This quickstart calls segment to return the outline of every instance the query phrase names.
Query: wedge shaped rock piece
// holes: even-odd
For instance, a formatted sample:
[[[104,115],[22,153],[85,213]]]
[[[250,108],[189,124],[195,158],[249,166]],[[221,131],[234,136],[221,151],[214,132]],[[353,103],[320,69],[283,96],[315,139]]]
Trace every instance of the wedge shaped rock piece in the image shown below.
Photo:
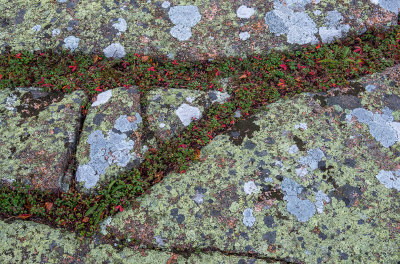
[[[156,141],[153,135],[163,140],[165,140],[177,135],[193,122],[193,120],[200,120],[209,107],[215,102],[224,103],[230,96],[226,89],[229,78],[217,80],[221,83],[222,89],[220,90],[213,90],[205,92],[194,90],[170,88],[171,89],[165,89],[161,88],[149,91],[147,98],[149,103],[145,110],[146,114],[149,119],[149,129],[152,136],[145,143],[155,147]]]
[[[106,181],[110,181],[123,171],[138,167],[141,163],[142,139],[141,141],[142,129],[142,118],[140,108],[140,95],[136,86],[127,89],[123,87],[109,90],[97,95],[97,99],[92,104],[88,111],[83,127],[77,151],[77,166],[76,175],[77,189],[83,192],[88,192],[95,191]]]
[[[71,180],[69,168],[69,162],[76,145],[76,141],[81,119],[81,106],[84,102],[85,95],[83,91],[75,91],[70,94],[44,92],[39,88],[23,88],[7,89],[0,91],[0,179],[3,184],[8,184],[17,181],[30,185],[36,189],[57,191],[59,189],[67,191]]]

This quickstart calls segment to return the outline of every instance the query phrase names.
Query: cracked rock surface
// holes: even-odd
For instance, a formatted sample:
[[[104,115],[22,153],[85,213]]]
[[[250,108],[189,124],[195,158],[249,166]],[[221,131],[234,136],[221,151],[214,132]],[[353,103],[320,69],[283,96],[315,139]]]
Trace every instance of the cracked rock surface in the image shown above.
[[[1,222],[1,254],[12,261],[21,257],[20,251],[31,260],[41,259],[48,264],[62,252],[64,258],[91,263],[93,258],[102,259],[106,254],[125,263],[132,261],[167,261],[173,258],[179,263],[193,263],[202,262],[209,258],[216,264],[220,258],[224,261],[239,263],[261,263],[271,261],[283,263],[334,263],[349,261],[395,263],[400,257],[399,253],[400,235],[398,228],[400,212],[398,193],[400,188],[400,139],[397,128],[400,123],[400,64],[381,72],[350,81],[348,88],[330,90],[326,93],[305,93],[286,100],[281,99],[269,105],[267,110],[237,123],[229,130],[215,138],[201,150],[200,161],[195,162],[184,174],[172,173],[166,175],[162,182],[151,187],[151,192],[137,199],[136,207],[128,208],[102,223],[102,229],[92,241],[85,240],[83,247],[72,234],[48,227],[39,227],[40,231],[27,231],[40,225],[29,221]],[[370,128],[374,122],[385,123],[382,129],[391,129],[397,133],[376,133]],[[355,107],[346,107],[348,98],[361,103]],[[131,122],[121,121],[118,126],[122,130],[131,126]],[[42,236],[46,237],[46,243],[34,243]],[[122,245],[124,251],[115,251],[113,246]],[[382,140],[382,134],[389,136],[389,141]],[[122,244],[121,237],[126,238]]]
[[[397,263],[400,259],[400,157],[400,64],[384,71],[352,81],[344,92],[333,90],[326,93],[304,94],[270,104],[267,110],[245,119],[214,139],[200,151],[200,157],[184,174],[170,173],[146,195],[137,199],[138,206],[128,208],[102,223],[102,230],[92,239],[81,240],[72,233],[29,221],[0,221],[0,262],[10,263],[301,263]],[[224,56],[247,55],[259,50],[274,49],[292,49],[304,44],[327,43],[350,34],[361,34],[370,26],[396,26],[400,6],[398,1],[343,1],[333,4],[329,1],[255,1],[248,3],[233,1],[192,1],[190,5],[180,6],[168,1],[93,1],[83,0],[31,1],[15,0],[2,3],[0,22],[0,50],[67,49],[71,51],[102,52],[108,57],[121,58],[133,53],[187,60],[206,60]],[[200,119],[212,102],[222,103],[229,95],[229,80],[224,90],[205,93],[173,87],[167,91],[156,89],[150,92],[148,108],[140,110],[137,90],[117,87],[98,95],[83,122],[80,107],[86,100],[81,90],[70,94],[46,94],[35,88],[6,89],[0,92],[0,175],[4,185],[20,177],[34,188],[66,191],[74,176],[81,192],[94,191],[119,171],[139,166],[143,155],[149,147],[154,146],[156,137],[164,140],[175,135],[195,118]],[[77,173],[71,176],[69,162],[76,151]],[[149,128],[143,128],[142,113],[149,114]]]

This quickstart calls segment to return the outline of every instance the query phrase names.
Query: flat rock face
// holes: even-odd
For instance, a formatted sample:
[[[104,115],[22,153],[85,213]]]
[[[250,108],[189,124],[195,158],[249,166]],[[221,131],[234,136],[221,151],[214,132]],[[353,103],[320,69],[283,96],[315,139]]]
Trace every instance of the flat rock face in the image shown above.
[[[230,131],[218,136],[201,150],[200,161],[193,164],[184,174],[172,173],[165,177],[162,184],[154,185],[149,194],[138,199],[139,206],[126,209],[107,222],[107,231],[118,236],[124,235],[149,247],[178,248],[190,251],[213,248],[226,252],[245,254],[250,251],[262,257],[278,259],[296,263],[338,263],[344,261],[395,263],[400,259],[399,249],[400,237],[398,226],[400,219],[400,205],[398,196],[400,189],[400,112],[396,103],[400,93],[400,66],[398,65],[383,72],[363,77],[350,85],[346,94],[325,93],[313,94],[302,94],[287,100],[280,100],[270,105],[268,110],[243,123],[237,123]],[[361,103],[355,108],[341,102],[353,97]]]
[[[67,263],[86,264],[109,263],[120,263],[124,264],[137,263],[149,264],[160,263],[246,263],[260,264],[265,263],[279,264],[281,262],[275,261],[265,261],[243,256],[226,256],[218,252],[192,254],[190,256],[156,250],[138,249],[125,248],[121,250],[105,243],[97,238],[93,241],[86,239],[80,239],[74,234],[49,227],[45,225],[29,221],[22,221],[18,220],[10,224],[0,220],[0,252],[2,263]]]
[[[0,47],[2,54],[9,46],[12,51],[48,49],[103,53],[108,57],[122,58],[128,53],[137,53],[158,56],[165,55],[172,59],[187,60],[205,60],[219,57],[240,56],[244,57],[272,49],[296,49],[304,44],[329,43],[338,38],[343,38],[351,34],[358,35],[366,31],[369,26],[385,26],[397,25],[397,16],[400,6],[400,2],[396,0],[379,1],[375,0],[343,1],[312,0],[255,1],[244,3],[236,1],[192,1],[186,5],[168,1],[92,1],[88,0],[76,1],[61,0],[51,1],[38,1],[15,0],[2,4]]]
[[[80,138],[76,156],[78,165],[76,173],[77,188],[82,191],[86,192],[90,189],[97,189],[105,180],[109,180],[123,170],[128,170],[139,166],[142,153],[142,142],[143,126],[140,108],[140,95],[136,87],[129,88],[119,87],[121,88],[111,89],[97,95],[97,100],[93,102],[87,113]]]
[[[7,89],[0,91],[0,179],[3,184],[9,184],[17,179],[38,189],[55,191],[59,189],[68,190],[71,178],[67,176],[68,163],[74,150],[80,125],[81,113],[81,106],[85,101],[83,91],[76,91],[70,94],[41,92],[41,88],[18,88],[14,89]]]

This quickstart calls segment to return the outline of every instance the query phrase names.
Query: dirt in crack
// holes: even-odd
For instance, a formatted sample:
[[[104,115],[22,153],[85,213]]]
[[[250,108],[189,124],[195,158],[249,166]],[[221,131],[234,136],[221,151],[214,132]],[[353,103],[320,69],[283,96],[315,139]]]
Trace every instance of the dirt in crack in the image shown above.
[[[75,134],[76,136],[74,141],[69,149],[69,157],[68,161],[65,166],[65,173],[62,177],[61,182],[61,189],[63,192],[67,192],[71,190],[75,190],[75,180],[74,176],[77,169],[76,152],[80,141],[80,137],[82,133],[83,125],[86,119],[88,102],[90,102],[92,98],[86,96],[87,100],[81,107],[80,115],[79,119],[79,123],[75,130]]]

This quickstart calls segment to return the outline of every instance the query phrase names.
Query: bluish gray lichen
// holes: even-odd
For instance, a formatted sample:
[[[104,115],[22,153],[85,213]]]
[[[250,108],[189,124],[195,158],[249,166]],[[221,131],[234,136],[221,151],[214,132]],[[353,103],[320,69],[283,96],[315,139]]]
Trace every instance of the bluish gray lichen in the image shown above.
[[[336,10],[332,10],[334,11],[328,11],[325,19],[326,23],[330,26],[338,26],[341,20],[343,20],[343,15],[342,17],[341,13]]]
[[[301,123],[299,124],[295,124],[294,128],[295,126],[295,129],[303,128],[302,129],[306,130],[308,128],[306,123]]]
[[[326,21],[327,27],[321,27],[317,30],[317,26],[305,11],[297,12],[293,12],[295,11],[304,9],[306,4],[311,2],[307,0],[303,1],[297,1],[287,0],[282,3],[279,1],[274,1],[274,10],[267,12],[264,18],[265,23],[267,24],[270,31],[278,36],[283,34],[287,34],[287,42],[292,44],[296,43],[301,45],[306,44],[315,44],[319,42],[315,35],[318,32],[324,42],[330,42],[334,40],[334,38],[339,38],[350,30],[350,25],[340,25],[339,22],[343,20],[343,16],[337,10],[329,11],[325,19]],[[318,15],[321,14],[317,12]]]
[[[393,188],[399,191],[400,191],[400,170],[393,171],[389,171],[381,170],[376,176],[376,177],[380,182],[382,184],[387,188]]]
[[[265,182],[273,182],[273,179],[269,177],[265,177],[264,181],[265,179]]]
[[[309,17],[307,13],[303,12],[295,12],[291,9],[295,9],[299,7],[304,8],[303,5],[307,3],[307,1],[295,1],[297,2],[285,1],[283,4],[278,1],[274,1],[274,10],[267,12],[264,18],[265,23],[268,25],[270,31],[278,36],[283,34],[287,34],[287,42],[292,44],[296,43],[301,45],[310,43],[315,44],[319,42],[315,35],[318,31],[315,22]]]
[[[316,194],[316,200],[315,205],[319,214],[323,213],[324,203],[324,201],[328,203],[329,201],[330,203],[330,198],[323,192],[320,189]]]
[[[287,35],[287,42],[291,44],[295,44],[296,43],[301,45],[310,43],[315,44],[319,42],[315,35],[318,31],[315,22],[309,17],[307,13],[303,12],[296,12],[290,19],[289,24],[290,26]]]
[[[113,128],[123,133],[117,133],[111,130],[108,133],[108,138],[105,138],[101,130],[97,130],[90,134],[86,142],[90,145],[90,163],[78,166],[76,174],[76,180],[79,182],[85,182],[84,185],[87,189],[94,187],[98,181],[101,175],[105,174],[107,168],[113,164],[121,167],[125,167],[131,159],[136,157],[130,153],[135,144],[133,140],[127,140],[127,135],[122,132],[136,130],[138,123],[142,122],[141,116],[136,112],[136,120],[132,122],[128,120],[126,115],[121,115],[117,120]]]
[[[301,157],[299,160],[299,163],[304,165],[308,165],[312,171],[318,168],[318,162],[322,160],[323,157],[325,157],[324,153],[318,148],[314,148],[316,149],[310,149],[306,152],[309,154],[305,157]]]
[[[239,33],[239,38],[242,40],[248,40],[246,39],[250,38],[250,36],[249,32],[245,31],[247,32],[243,32]]]
[[[125,19],[121,18],[119,18],[118,21],[118,23],[114,23],[113,26],[115,28],[119,31],[121,32],[125,32],[127,28],[127,24]]]
[[[36,25],[30,29],[33,31],[38,32],[41,30],[41,25]]]
[[[394,13],[397,15],[399,12],[400,6],[400,2],[396,0],[369,0],[373,3],[380,6],[381,7],[386,10]]]
[[[370,134],[379,142],[385,147],[387,148],[391,146],[400,140],[400,122],[393,122],[392,110],[386,107],[383,107],[382,114],[374,113],[362,108],[357,108],[352,110],[350,114],[346,116],[348,124],[354,115],[360,123],[368,124]]]
[[[290,154],[293,154],[298,152],[299,150],[297,146],[298,145],[293,144],[295,145],[290,146],[290,147],[288,151]]]
[[[100,105],[106,103],[112,96],[112,90],[108,90],[106,91],[101,93],[97,95],[97,100],[91,105],[92,107]]]
[[[166,9],[170,7],[170,5],[171,5],[169,1],[165,1],[162,3],[162,7]]]
[[[320,27],[319,30],[319,35],[320,35],[323,42],[326,43],[333,42],[334,38],[338,38],[342,37],[343,33],[347,33],[349,31],[350,27],[349,25],[339,25],[339,21],[343,20],[343,17],[338,11],[334,10],[335,11],[329,11],[325,20],[328,27]]]
[[[259,190],[257,186],[256,186],[254,181],[249,181],[244,184],[244,192],[249,195],[253,193],[259,192],[257,191]]]
[[[157,244],[162,247],[165,246],[165,241],[163,240],[167,240],[161,236],[163,235],[156,235],[158,236],[154,236],[154,238]]]
[[[192,34],[191,31],[191,27],[194,27],[201,19],[201,15],[198,10],[198,7],[193,5],[189,5],[185,6],[177,6],[170,8],[168,14],[171,21],[175,26],[170,30],[170,34],[174,37],[181,41],[189,40]]]
[[[119,43],[112,43],[112,44],[108,46],[104,49],[103,50],[104,53],[107,58],[113,57],[114,58],[123,58],[126,54],[126,53],[123,46]]]
[[[303,177],[307,175],[309,171],[308,170],[308,169],[304,167],[299,167],[301,168],[296,168],[295,171],[297,176],[299,177]]]
[[[288,212],[296,216],[297,220],[301,222],[305,222],[311,218],[315,213],[316,210],[314,205],[311,201],[307,199],[302,201],[298,196],[302,191],[303,188],[294,180],[289,178],[285,178],[281,184],[281,189],[283,190],[284,194],[283,200],[287,201],[287,208]]]
[[[267,24],[270,32],[273,33],[278,36],[282,35],[287,33],[289,24],[287,25],[290,18],[293,14],[294,12],[288,8],[284,7],[280,7],[278,10],[275,6],[275,9],[271,11],[267,12],[264,18],[265,24]]]
[[[61,32],[61,30],[57,28],[55,29],[53,29],[52,32],[52,36],[54,37],[60,34]]]
[[[367,92],[371,92],[375,90],[376,88],[376,86],[372,85],[371,86],[370,84],[365,87],[365,88]]]
[[[107,217],[102,223],[101,222],[99,226],[100,228],[100,233],[104,235],[107,235],[108,231],[107,233],[106,227],[111,223],[112,219],[112,217],[111,216]]]
[[[312,0],[285,0],[281,2],[284,2],[289,8],[296,9],[304,9],[307,4],[312,2]],[[317,3],[314,4],[316,4],[320,1],[313,1]]]
[[[80,39],[73,36],[68,36],[68,37],[64,39],[64,41],[65,45],[64,43],[65,48],[70,49],[72,51],[74,51],[79,45],[79,43]]]
[[[237,10],[236,15],[237,13],[237,17],[242,18],[249,18],[253,15],[255,11],[254,8],[248,8],[247,6],[243,5],[241,5]]]
[[[248,227],[249,227],[253,226],[256,220],[254,216],[253,215],[253,210],[249,208],[246,208],[243,213],[243,224]]]
[[[200,191],[196,191],[196,194],[194,198],[193,199],[194,202],[196,202],[196,204],[202,204],[204,201],[204,194],[199,192]]]
[[[200,119],[201,115],[199,108],[190,106],[191,105],[186,104],[182,104],[175,112],[184,126],[189,126],[192,120],[191,118],[194,117],[192,118]]]
[[[135,114],[136,120],[132,122],[131,122],[127,119],[127,115],[122,115],[117,119],[115,123],[114,128],[124,133],[129,131],[136,130],[138,126],[138,124],[142,122],[142,119],[139,113],[137,113]]]

